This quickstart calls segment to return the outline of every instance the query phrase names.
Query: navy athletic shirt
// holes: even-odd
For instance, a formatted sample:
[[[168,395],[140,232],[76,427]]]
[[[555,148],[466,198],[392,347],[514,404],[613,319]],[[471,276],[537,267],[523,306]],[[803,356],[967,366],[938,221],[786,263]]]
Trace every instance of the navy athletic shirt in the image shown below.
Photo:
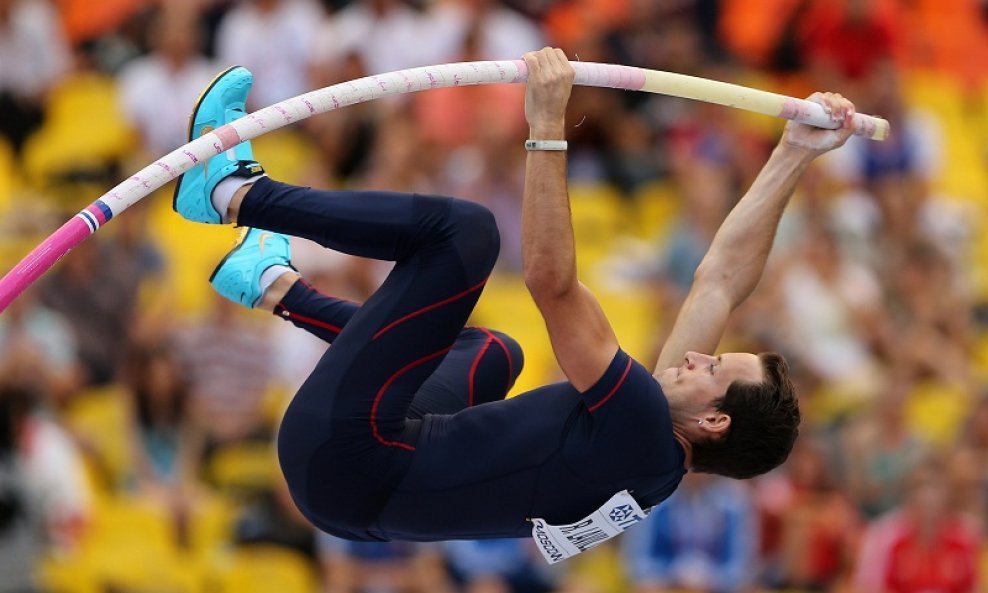
[[[648,370],[620,349],[603,376],[592,388],[581,394],[567,382],[553,384],[501,401],[468,408],[454,415],[425,416],[412,465],[379,517],[378,523],[367,532],[368,537],[422,541],[459,538],[523,537],[531,534],[531,524],[526,519],[539,516],[552,524],[570,523],[589,515],[620,490],[628,489],[643,509],[658,504],[673,492],[685,473],[683,449],[673,436],[668,404],[659,385]]]

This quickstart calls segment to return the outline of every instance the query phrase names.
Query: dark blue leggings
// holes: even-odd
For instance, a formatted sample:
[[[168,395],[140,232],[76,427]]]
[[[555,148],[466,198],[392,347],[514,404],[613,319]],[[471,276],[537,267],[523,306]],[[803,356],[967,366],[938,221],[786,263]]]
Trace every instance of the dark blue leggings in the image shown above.
[[[337,535],[362,539],[411,464],[423,414],[452,414],[470,405],[503,398],[522,368],[521,349],[506,335],[486,329],[464,327],[497,258],[500,238],[491,213],[478,204],[450,198],[382,192],[317,191],[261,178],[247,193],[239,211],[239,224],[306,238],[343,253],[397,262],[385,282],[362,306],[321,294],[302,282],[292,287],[275,312],[332,344],[285,412],[278,435],[278,457],[296,505],[316,525]]]

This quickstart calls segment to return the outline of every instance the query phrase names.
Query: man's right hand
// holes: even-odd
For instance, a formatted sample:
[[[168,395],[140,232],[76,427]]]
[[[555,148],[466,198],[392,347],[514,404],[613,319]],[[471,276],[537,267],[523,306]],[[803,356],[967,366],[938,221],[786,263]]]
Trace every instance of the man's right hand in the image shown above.
[[[542,140],[562,139],[564,134],[565,112],[575,76],[575,72],[562,50],[548,47],[538,51],[526,53],[523,58],[528,68],[528,79],[525,102],[525,114],[530,127],[530,138]]]
[[[810,152],[814,156],[818,155],[842,146],[853,133],[853,118],[855,111],[854,104],[839,94],[818,92],[812,95],[807,99],[823,106],[834,122],[841,122],[841,127],[832,130],[791,121],[787,124],[780,145]]]

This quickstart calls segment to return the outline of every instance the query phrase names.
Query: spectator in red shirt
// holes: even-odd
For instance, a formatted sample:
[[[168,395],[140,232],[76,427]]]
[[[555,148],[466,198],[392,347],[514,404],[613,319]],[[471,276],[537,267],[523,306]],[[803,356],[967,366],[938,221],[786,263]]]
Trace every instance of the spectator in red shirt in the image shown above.
[[[974,520],[955,509],[951,499],[951,490],[933,462],[920,467],[911,480],[909,496],[904,504],[870,526],[864,538],[856,578],[858,590],[879,593],[973,593],[979,581],[978,558],[982,537]]]
[[[860,518],[853,505],[839,486],[823,443],[804,437],[795,446],[782,473],[768,476],[759,481],[758,490],[766,537],[763,541],[767,581],[773,587],[807,591],[830,591],[848,578],[860,529]]]
[[[894,4],[878,0],[848,0],[837,2],[817,0],[806,13],[800,25],[799,38],[800,52],[804,58],[814,85],[836,85],[846,96],[857,97],[867,96],[863,92],[867,87],[865,83],[877,72],[894,62],[900,43],[898,17]]]

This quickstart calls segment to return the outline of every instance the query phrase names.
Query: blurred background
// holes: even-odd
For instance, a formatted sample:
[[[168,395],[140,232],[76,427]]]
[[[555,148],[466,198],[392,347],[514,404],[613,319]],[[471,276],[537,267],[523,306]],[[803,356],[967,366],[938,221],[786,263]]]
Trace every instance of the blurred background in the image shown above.
[[[0,316],[0,592],[107,593],[563,593],[753,592],[957,593],[988,590],[988,234],[988,1],[972,0],[0,0],[0,270],[7,270],[66,219],[121,180],[186,141],[189,112],[202,87],[228,65],[244,64],[256,74],[250,111],[331,83],[404,68],[466,60],[515,59],[548,43],[577,59],[670,70],[804,97],[817,89],[837,91],[892,123],[893,135],[883,144],[854,139],[808,171],[783,222],[771,265],[757,292],[735,317],[722,349],[779,350],[789,358],[804,406],[802,437],[785,467],[747,483],[695,474],[640,527],[574,560],[548,568],[528,541],[353,544],[316,533],[293,509],[271,448],[281,410],[326,346],[274,317],[242,311],[213,295],[205,278],[234,240],[234,230],[197,227],[170,212],[171,185],[144,200],[81,245]],[[569,172],[581,278],[598,294],[626,350],[648,365],[654,360],[713,232],[756,174],[781,132],[782,121],[670,97],[576,87],[568,114]],[[496,213],[503,237],[501,260],[472,321],[511,333],[524,345],[527,363],[514,392],[560,379],[540,319],[520,280],[519,218],[524,162],[523,85],[437,90],[350,107],[256,139],[255,153],[273,177],[296,184],[452,194],[484,203]],[[377,287],[388,267],[296,243],[296,264],[314,284],[335,295],[361,300]]]

